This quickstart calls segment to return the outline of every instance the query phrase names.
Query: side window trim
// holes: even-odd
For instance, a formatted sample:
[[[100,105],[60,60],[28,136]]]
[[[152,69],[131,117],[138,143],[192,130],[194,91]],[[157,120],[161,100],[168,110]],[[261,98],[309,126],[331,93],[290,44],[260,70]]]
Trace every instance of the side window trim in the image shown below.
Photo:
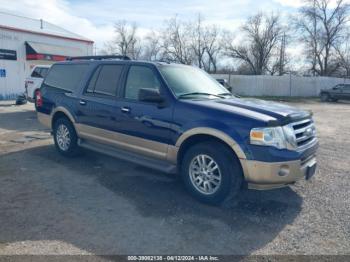
[[[102,66],[100,65],[99,65],[93,69],[92,73],[91,73],[89,78],[84,89],[84,94],[93,94],[95,90],[96,83],[98,78],[99,77]],[[97,73],[96,79],[93,81],[95,81],[93,85],[93,88],[91,92],[89,91],[88,90],[89,87],[91,82],[92,81],[94,76],[95,76],[95,73]]]

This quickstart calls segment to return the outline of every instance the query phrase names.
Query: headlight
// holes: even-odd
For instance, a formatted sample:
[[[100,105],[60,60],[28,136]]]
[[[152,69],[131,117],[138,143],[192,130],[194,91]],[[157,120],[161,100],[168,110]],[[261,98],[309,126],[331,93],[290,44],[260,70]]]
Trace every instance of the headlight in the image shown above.
[[[293,129],[292,125],[286,125],[281,128],[283,129],[287,144],[287,148],[291,149],[295,149],[297,148],[297,144],[296,139],[294,128]]]
[[[294,149],[296,146],[296,141],[294,131],[292,127],[288,125],[281,127],[254,128],[250,131],[250,143],[256,145],[272,146],[281,149],[289,148],[290,149]]]

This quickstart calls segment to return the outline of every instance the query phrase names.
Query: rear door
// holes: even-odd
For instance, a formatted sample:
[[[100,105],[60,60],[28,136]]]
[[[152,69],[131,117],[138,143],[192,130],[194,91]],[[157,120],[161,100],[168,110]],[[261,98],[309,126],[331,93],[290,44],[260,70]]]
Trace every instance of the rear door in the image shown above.
[[[120,111],[120,107],[117,96],[118,90],[120,86],[120,80],[122,77],[124,70],[124,65],[120,64],[112,64],[99,64],[94,70],[80,98],[78,106],[77,118],[80,130],[84,136],[85,135],[92,139],[100,142],[107,141],[110,132],[115,132],[118,128],[120,117],[119,118]]]

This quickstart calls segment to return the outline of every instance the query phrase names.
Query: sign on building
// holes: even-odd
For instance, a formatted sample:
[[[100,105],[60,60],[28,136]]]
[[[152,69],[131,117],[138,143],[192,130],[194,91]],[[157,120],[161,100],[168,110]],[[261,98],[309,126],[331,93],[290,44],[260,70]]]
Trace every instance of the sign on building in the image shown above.
[[[4,69],[0,69],[0,77],[6,77],[6,70]]]
[[[17,52],[15,50],[1,49],[0,50],[0,59],[3,60],[17,60]]]

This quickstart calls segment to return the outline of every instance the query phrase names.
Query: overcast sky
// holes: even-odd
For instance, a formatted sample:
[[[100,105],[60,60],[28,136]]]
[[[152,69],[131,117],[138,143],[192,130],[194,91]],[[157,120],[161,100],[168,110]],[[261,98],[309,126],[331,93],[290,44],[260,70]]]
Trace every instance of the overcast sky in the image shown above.
[[[34,18],[42,19],[89,38],[95,41],[97,48],[103,47],[103,43],[111,39],[113,35],[113,24],[116,20],[121,19],[136,22],[140,28],[140,33],[144,33],[153,28],[158,28],[162,26],[164,20],[177,15],[182,19],[190,19],[201,13],[208,23],[215,23],[228,30],[234,31],[249,16],[259,11],[265,11],[283,13],[291,13],[296,12],[297,8],[301,5],[302,0],[219,0],[107,0],[93,0],[89,1],[79,0],[1,0],[1,10]]]

